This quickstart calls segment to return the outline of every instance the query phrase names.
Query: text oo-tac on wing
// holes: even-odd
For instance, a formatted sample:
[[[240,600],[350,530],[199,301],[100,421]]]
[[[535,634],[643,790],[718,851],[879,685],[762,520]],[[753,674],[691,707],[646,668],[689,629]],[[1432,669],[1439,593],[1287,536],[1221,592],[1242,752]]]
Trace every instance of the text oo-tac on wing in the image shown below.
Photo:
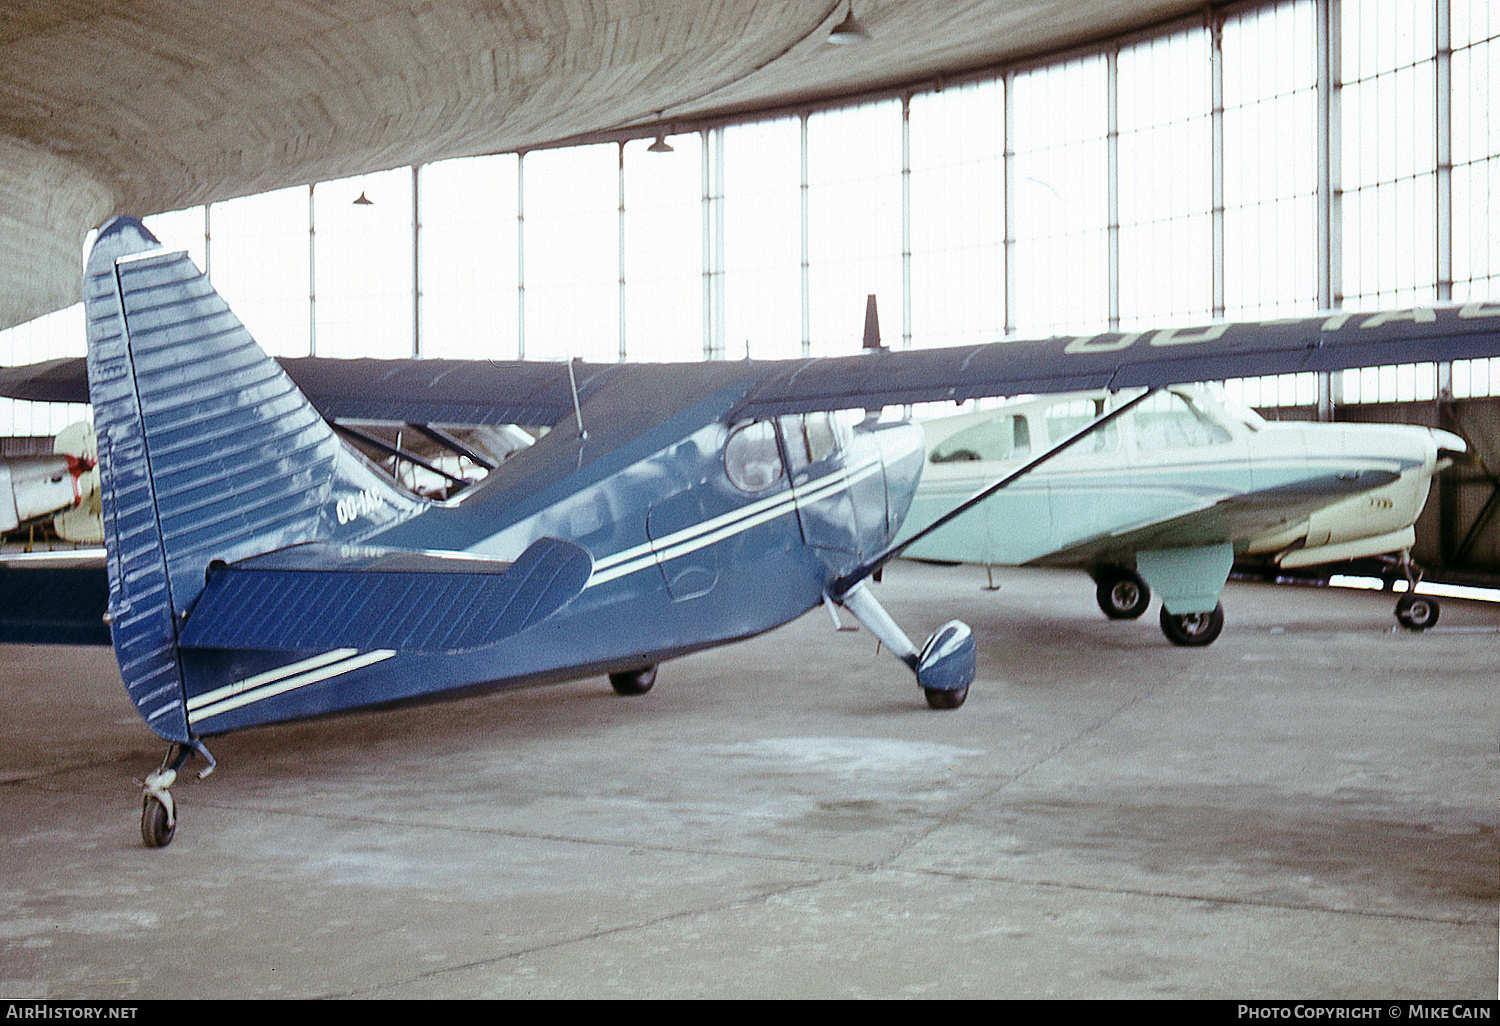
[[[277,362],[324,417],[436,423],[554,425],[573,413],[575,396],[581,403],[614,384],[638,387],[643,374],[671,387],[690,389],[731,372],[745,379],[748,391],[731,416],[742,419],[827,409],[863,408],[1008,395],[1125,388],[1297,372],[1328,372],[1355,367],[1446,361],[1500,356],[1500,304],[1473,304],[1368,313],[1336,311],[1305,318],[1206,325],[904,351],[874,350],[850,356],[793,360],[636,364],[573,364],[558,362],[420,359],[283,358]],[[83,360],[66,359],[0,369],[0,396],[40,401],[87,402],[88,392]]]
[[[845,407],[877,408],[886,405],[936,401],[961,402],[978,397],[1125,388],[1297,372],[1329,372],[1346,368],[1488,357],[1500,354],[1500,304],[1472,303],[1467,305],[1370,313],[1335,312],[1307,318],[1237,323],[1218,322],[1202,326],[895,352],[878,350],[856,356],[786,362],[774,367],[735,412],[747,417]]]

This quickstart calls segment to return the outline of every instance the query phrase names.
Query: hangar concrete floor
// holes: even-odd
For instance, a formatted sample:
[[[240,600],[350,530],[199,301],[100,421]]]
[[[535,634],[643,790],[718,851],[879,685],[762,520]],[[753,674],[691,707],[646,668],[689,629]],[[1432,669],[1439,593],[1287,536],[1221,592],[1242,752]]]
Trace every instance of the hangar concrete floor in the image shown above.
[[[217,774],[174,790],[184,809],[176,841],[163,851],[140,846],[134,777],[153,766],[161,751],[127,704],[107,650],[2,648],[0,998],[354,997],[948,997],[1495,998],[1497,981],[1497,725],[1500,721],[1500,606],[1446,600],[1438,628],[1422,636],[1393,630],[1390,596],[1231,582],[1225,635],[1205,651],[1169,647],[1154,621],[1106,622],[1083,575],[1007,570],[987,593],[983,570],[897,563],[877,592],[914,637],[957,615],[981,637],[979,680],[961,711],[931,712],[905,672],[864,633],[835,633],[821,609],[769,636],[667,665],[649,696],[620,699],[602,679],[253,731],[216,740]]]

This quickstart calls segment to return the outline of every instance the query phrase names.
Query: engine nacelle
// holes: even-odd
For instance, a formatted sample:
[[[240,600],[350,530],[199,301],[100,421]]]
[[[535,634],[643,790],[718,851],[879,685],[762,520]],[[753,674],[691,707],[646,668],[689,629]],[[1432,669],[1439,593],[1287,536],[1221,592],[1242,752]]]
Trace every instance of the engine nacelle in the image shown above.
[[[28,520],[80,505],[83,497],[79,479],[86,470],[76,457],[54,455],[19,457],[0,463],[0,530],[12,530]]]
[[[0,462],[0,531],[10,531],[31,520],[56,514],[54,519],[60,535],[71,540],[90,541],[96,532],[88,529],[98,517],[98,480],[92,430],[88,424],[77,424],[66,429],[58,436],[55,455],[14,457]],[[70,530],[73,526],[83,527],[82,531]]]

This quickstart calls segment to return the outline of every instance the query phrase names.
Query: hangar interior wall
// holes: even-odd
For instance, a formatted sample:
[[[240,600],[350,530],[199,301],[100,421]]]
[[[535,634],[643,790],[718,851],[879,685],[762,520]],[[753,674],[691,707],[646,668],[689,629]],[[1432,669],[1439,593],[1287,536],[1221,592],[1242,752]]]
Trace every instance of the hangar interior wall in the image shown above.
[[[648,138],[621,138],[396,169],[154,216],[148,221],[166,243],[188,249],[270,351],[280,354],[644,360],[825,355],[858,349],[866,294],[878,295],[886,344],[908,348],[1202,321],[1295,316],[1326,308],[1372,309],[1500,297],[1500,135],[1487,114],[1500,67],[1500,16],[1486,0],[1287,0],[1209,6],[1207,15],[1081,51],[897,94],[725,123],[666,127],[671,153],[653,152]],[[1403,420],[1448,401],[1500,395],[1500,359],[1231,382],[1245,404],[1345,417],[1373,404],[1408,403]],[[83,351],[82,319],[76,307],[0,334],[0,359],[16,364]],[[11,434],[50,434],[82,412],[6,404]],[[1492,527],[1471,552],[1500,562]]]

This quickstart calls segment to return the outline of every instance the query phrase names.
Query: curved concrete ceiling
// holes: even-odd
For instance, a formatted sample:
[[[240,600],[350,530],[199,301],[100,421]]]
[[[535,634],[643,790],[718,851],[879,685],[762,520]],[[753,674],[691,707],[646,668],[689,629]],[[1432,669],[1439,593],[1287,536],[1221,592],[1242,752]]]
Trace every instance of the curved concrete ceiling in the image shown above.
[[[847,12],[844,0],[236,0],[22,0],[0,13],[0,328],[76,302],[80,286],[80,251],[85,232],[116,212],[142,215],[294,185],[459,156],[514,150],[615,129],[762,109],[926,80],[1065,48],[1204,8],[1192,0],[854,0],[855,12],[874,37],[858,47],[828,46],[828,32]]]

